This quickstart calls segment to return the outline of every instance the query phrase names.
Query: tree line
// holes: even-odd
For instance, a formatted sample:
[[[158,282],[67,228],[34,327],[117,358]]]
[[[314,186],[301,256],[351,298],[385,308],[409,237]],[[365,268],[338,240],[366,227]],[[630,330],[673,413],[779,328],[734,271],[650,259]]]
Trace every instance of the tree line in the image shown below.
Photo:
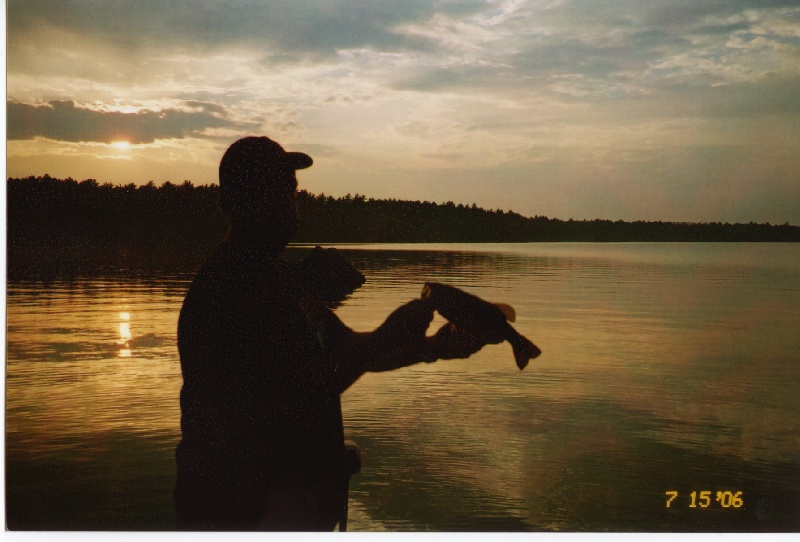
[[[7,179],[7,245],[9,270],[16,264],[61,263],[95,261],[108,263],[169,258],[202,258],[225,234],[228,221],[217,205],[219,188],[216,184],[195,186],[188,180],[180,184],[115,185],[94,180],[57,179],[47,176]],[[308,243],[527,242],[596,242],[699,241],[800,242],[800,228],[791,225],[663,222],[592,220],[563,220],[542,216],[526,217],[512,211],[490,210],[471,205],[371,198],[358,194],[335,198],[302,190],[297,197],[303,221],[295,241]]]

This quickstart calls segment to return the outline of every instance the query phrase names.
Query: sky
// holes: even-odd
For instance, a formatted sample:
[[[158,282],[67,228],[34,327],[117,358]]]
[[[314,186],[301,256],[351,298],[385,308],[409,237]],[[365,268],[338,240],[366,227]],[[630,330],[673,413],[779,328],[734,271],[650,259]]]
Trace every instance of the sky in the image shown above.
[[[195,185],[217,183],[218,162],[228,145],[244,135],[268,135],[289,150],[306,152],[314,158],[314,166],[297,174],[301,187],[315,193],[462,203],[564,219],[585,219],[800,223],[800,4],[795,0],[7,0],[7,176],[47,175],[121,184],[191,180]]]

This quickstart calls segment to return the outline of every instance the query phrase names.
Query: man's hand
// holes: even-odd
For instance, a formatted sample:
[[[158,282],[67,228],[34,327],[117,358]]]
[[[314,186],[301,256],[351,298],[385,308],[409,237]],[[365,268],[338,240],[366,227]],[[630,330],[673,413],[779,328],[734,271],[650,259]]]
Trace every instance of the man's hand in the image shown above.
[[[366,366],[368,371],[378,372],[391,370],[407,366],[424,361],[435,361],[423,353],[427,341],[426,332],[433,318],[433,310],[427,300],[415,299],[401,306],[390,314],[386,321],[369,335]]]
[[[383,324],[372,333],[374,343],[379,349],[389,352],[400,350],[413,350],[418,348],[425,339],[426,332],[433,318],[433,310],[427,300],[415,299],[398,308],[389,315]]]
[[[438,359],[461,359],[466,358],[477,352],[488,344],[499,344],[503,339],[494,338],[487,335],[479,330],[475,330],[459,328],[453,324],[448,322],[441,327],[434,336],[427,339],[424,351],[430,357]]]
[[[427,300],[415,299],[395,310],[380,327],[371,334],[370,341],[374,358],[367,363],[370,371],[387,371],[421,362],[431,362],[441,359],[449,359],[466,358],[477,352],[487,344],[496,344],[502,342],[502,338],[490,337],[484,330],[460,328],[449,322],[445,324],[431,337],[426,337],[426,332],[433,318],[433,310]]]

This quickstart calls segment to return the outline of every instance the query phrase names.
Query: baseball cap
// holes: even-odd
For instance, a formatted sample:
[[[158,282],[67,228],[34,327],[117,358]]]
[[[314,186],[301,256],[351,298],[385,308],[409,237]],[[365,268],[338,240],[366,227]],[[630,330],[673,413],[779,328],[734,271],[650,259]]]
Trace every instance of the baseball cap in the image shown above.
[[[220,187],[222,191],[233,191],[246,190],[250,188],[264,188],[264,183],[268,183],[272,178],[279,179],[278,175],[288,170],[296,170],[308,168],[313,164],[312,158],[305,153],[285,151],[281,145],[266,136],[258,137],[252,136],[240,139],[232,144],[227,150],[223,156],[219,166],[219,175]]]

